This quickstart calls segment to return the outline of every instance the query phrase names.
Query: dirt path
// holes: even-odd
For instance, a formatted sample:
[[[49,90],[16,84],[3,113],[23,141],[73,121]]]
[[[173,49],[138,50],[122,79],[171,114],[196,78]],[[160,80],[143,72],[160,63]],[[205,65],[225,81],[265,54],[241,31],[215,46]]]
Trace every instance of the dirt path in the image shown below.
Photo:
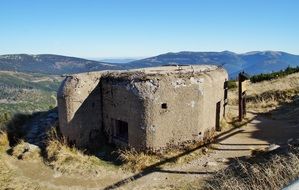
[[[272,148],[274,144],[283,145],[287,144],[287,141],[291,139],[295,139],[299,137],[299,125],[290,125],[286,120],[273,120],[262,116],[258,116],[255,114],[249,114],[249,118],[252,118],[250,122],[240,128],[235,128],[220,135],[217,141],[211,145],[210,152],[206,155],[200,157],[188,163],[174,167],[165,167],[142,177],[125,185],[125,189],[159,189],[159,187],[183,186],[189,182],[198,182],[202,179],[208,177],[211,173],[227,166],[227,163],[233,158],[245,156],[249,156],[252,154],[252,150],[261,149],[271,146]]]
[[[42,163],[37,161],[35,162],[22,161],[15,159],[9,158],[9,156],[2,157],[2,161],[5,161],[6,165],[10,168],[16,173],[24,179],[24,178],[29,181],[38,184],[43,189],[76,189],[80,190],[87,189],[100,189],[103,187],[110,185],[110,183],[116,182],[122,177],[124,177],[122,170],[111,173],[111,172],[106,173],[102,173],[97,177],[89,177],[75,176],[65,175],[51,169]]]
[[[169,164],[165,163],[157,164],[150,169],[134,175],[129,173],[125,173],[121,171],[114,173],[104,173],[97,178],[72,177],[55,172],[41,163],[32,163],[8,158],[3,160],[19,174],[30,180],[38,183],[50,189],[139,189],[171,189],[174,187],[179,187],[186,186],[190,183],[198,183],[216,171],[227,166],[227,164],[232,158],[251,155],[252,150],[268,147],[271,144],[285,145],[288,140],[299,136],[299,125],[290,124],[287,120],[274,120],[261,115],[249,114],[250,121],[245,125],[239,128],[234,128],[220,134],[218,134],[218,140],[210,146],[208,153],[193,160],[176,164]],[[197,148],[185,154],[188,155],[196,154]]]

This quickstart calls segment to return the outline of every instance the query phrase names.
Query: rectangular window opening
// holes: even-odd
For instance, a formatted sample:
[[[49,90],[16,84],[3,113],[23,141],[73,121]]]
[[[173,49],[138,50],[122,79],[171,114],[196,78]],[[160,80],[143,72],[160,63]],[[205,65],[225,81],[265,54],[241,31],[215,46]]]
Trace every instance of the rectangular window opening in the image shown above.
[[[167,103],[162,103],[161,106],[162,109],[167,109]]]
[[[115,120],[114,135],[115,138],[125,142],[128,142],[128,123],[124,121],[120,120]]]

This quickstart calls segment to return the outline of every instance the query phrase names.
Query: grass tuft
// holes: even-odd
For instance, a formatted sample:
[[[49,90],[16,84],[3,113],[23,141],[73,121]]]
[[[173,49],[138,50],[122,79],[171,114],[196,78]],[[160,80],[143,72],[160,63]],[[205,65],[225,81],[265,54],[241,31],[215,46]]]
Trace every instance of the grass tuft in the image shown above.
[[[95,176],[104,171],[108,169],[110,170],[115,169],[111,164],[96,157],[91,155],[87,155],[82,151],[74,147],[69,146],[64,139],[60,140],[52,138],[48,142],[45,150],[46,158],[46,164],[50,166],[55,170],[59,171],[63,173],[72,174],[91,175]]]
[[[14,147],[13,147],[12,151],[12,155],[18,159],[23,160],[32,161],[41,160],[41,151],[39,147],[35,145],[27,143],[22,140]]]
[[[8,137],[6,132],[0,131],[0,152],[4,152],[9,146],[9,144]]]
[[[149,154],[144,152],[139,152],[133,149],[129,150],[125,149],[127,150],[118,150],[117,153],[120,156],[117,158],[123,162],[123,167],[126,171],[127,170],[134,172],[143,170],[151,165],[152,165],[159,162],[161,159],[161,157],[157,155],[153,154]]]
[[[280,153],[271,155],[267,154],[260,154],[259,156],[250,158],[246,160],[235,160],[235,162],[227,168],[220,171],[216,174],[206,181],[205,189],[214,190],[249,190],[270,189],[277,190],[282,188],[289,183],[294,180],[299,176],[299,167],[298,148],[293,148],[287,153]]]

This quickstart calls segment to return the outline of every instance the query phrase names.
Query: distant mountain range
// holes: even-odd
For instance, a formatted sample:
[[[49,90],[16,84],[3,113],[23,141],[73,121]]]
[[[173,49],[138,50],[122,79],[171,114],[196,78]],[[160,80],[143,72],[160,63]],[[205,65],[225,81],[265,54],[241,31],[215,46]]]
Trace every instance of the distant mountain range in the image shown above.
[[[186,52],[170,53],[162,54],[157,56],[135,61],[131,62],[126,65],[128,68],[135,67],[149,67],[163,65],[169,65],[176,64],[183,65],[206,64],[213,64],[223,66],[228,72],[231,78],[234,78],[240,71],[244,71],[252,75],[257,74],[264,73],[268,73],[279,70],[284,69],[289,66],[293,67],[295,66],[299,66],[299,56],[283,52],[275,51],[260,51],[250,52],[242,54],[238,54],[233,52],[224,51],[222,52]]]
[[[35,72],[51,74],[61,74],[85,72],[92,71],[105,70],[126,69],[146,67],[151,67],[165,65],[184,65],[207,64],[212,64],[222,66],[227,70],[231,78],[234,78],[238,72],[243,71],[247,72],[252,75],[262,73],[268,73],[284,69],[289,66],[294,67],[299,65],[299,56],[279,51],[258,51],[239,54],[227,51],[219,52],[192,52],[182,51],[184,52],[172,53],[168,53],[144,59],[129,62],[124,64],[114,63],[109,63],[97,61],[93,61],[79,58],[56,55],[45,54],[41,55],[13,54],[0,56],[0,70],[4,70],[26,72]]]
[[[121,68],[113,64],[103,62],[95,61],[88,60],[79,58],[57,55],[45,54],[38,55],[18,54],[11,54],[7,55],[0,55],[0,70],[14,71],[25,72],[33,72],[51,74],[65,74],[85,72],[101,70],[108,70],[119,69]]]

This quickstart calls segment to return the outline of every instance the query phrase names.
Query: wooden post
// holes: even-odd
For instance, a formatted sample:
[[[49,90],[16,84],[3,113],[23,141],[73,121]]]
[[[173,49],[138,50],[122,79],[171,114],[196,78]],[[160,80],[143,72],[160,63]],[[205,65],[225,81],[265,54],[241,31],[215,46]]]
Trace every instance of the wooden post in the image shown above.
[[[248,73],[247,75],[246,73],[242,72],[243,73],[239,73],[238,80],[238,87],[239,93],[238,91],[239,99],[239,121],[241,122],[243,118],[246,114],[246,92],[247,88],[246,84],[248,83],[244,82],[246,83],[243,89],[243,84],[241,84],[245,81],[249,79]]]
[[[242,104],[243,108],[243,117],[246,116],[247,111],[246,106],[246,91],[244,91],[243,96],[242,100],[243,98],[243,106]]]
[[[224,95],[223,110],[223,116],[225,119],[226,113],[226,107],[228,103],[228,81],[226,80],[224,84]]]
[[[241,123],[243,116],[243,103],[242,88],[242,79],[241,72],[238,77],[238,91],[239,95],[238,93],[239,100],[239,104],[238,102],[239,108],[239,120]]]

